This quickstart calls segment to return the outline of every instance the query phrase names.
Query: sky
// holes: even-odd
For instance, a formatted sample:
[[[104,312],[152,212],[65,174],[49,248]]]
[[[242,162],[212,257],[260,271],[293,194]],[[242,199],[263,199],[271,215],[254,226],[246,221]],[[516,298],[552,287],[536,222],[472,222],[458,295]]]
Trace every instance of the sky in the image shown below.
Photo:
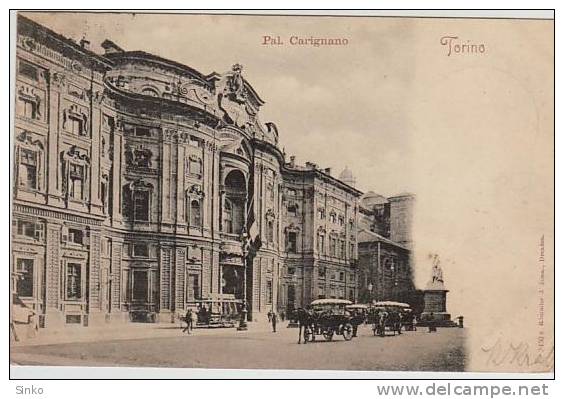
[[[69,14],[57,17],[28,14],[31,18],[76,41],[86,34],[96,52],[106,37],[127,50],[142,50],[189,65],[203,73],[226,72],[235,63],[244,64],[243,74],[266,103],[261,111],[262,122],[276,122],[287,155],[295,154],[299,163],[310,161],[339,172],[347,165],[357,177],[357,188],[389,196],[406,191],[415,193],[413,264],[416,287],[423,289],[432,269],[429,254],[439,254],[448,292],[447,308],[453,316],[465,315],[465,324],[471,327],[468,344],[473,370],[507,371],[519,365],[500,365],[496,370],[483,350],[497,339],[536,346],[539,329],[544,328],[547,342],[551,340],[554,258],[554,59],[553,22],[540,20],[376,18],[183,16]],[[262,46],[263,35],[278,36],[287,41],[290,36],[345,37],[350,43],[342,47]],[[440,38],[454,36],[459,44],[483,44],[485,52],[449,54]],[[544,304],[544,327],[539,327],[540,303]],[[547,268],[541,284],[541,264]]]
[[[295,155],[297,163],[314,162],[323,168],[330,167],[336,177],[347,165],[357,179],[357,188],[390,196],[411,190],[409,166],[410,150],[404,118],[406,102],[414,72],[409,60],[411,31],[409,22],[398,20],[383,24],[377,23],[380,19],[362,19],[353,24],[343,18],[321,18],[247,17],[127,14],[60,14],[55,17],[47,13],[26,13],[29,17],[65,36],[79,41],[85,35],[91,42],[91,49],[102,54],[101,44],[106,37],[126,50],[141,50],[188,65],[205,74],[228,71],[234,63],[241,63],[244,67],[243,74],[266,103],[259,112],[262,122],[275,122],[279,129],[280,143],[288,155]],[[290,46],[287,41],[292,35],[304,37],[348,38],[348,46],[331,47]],[[282,46],[264,46],[264,35],[279,36],[287,43]]]

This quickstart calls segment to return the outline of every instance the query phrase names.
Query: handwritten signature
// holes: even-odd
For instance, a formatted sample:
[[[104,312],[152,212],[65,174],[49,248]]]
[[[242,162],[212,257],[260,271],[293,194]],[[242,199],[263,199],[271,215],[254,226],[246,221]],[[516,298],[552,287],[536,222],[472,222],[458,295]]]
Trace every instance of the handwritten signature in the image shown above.
[[[481,347],[482,352],[488,355],[486,364],[495,366],[508,365],[515,365],[527,368],[532,368],[535,366],[542,366],[543,370],[549,371],[553,369],[554,365],[554,345],[551,346],[549,350],[544,351],[533,354],[528,344],[524,342],[520,342],[516,344],[512,342],[504,343],[502,339],[498,338],[494,345],[490,347]]]

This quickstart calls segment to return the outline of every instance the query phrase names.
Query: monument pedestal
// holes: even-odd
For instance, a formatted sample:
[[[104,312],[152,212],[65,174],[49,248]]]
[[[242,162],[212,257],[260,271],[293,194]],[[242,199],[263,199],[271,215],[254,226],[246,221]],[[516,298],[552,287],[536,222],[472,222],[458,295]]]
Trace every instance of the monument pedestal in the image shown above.
[[[432,325],[440,327],[454,327],[458,325],[451,320],[451,315],[447,312],[446,303],[446,296],[448,291],[442,282],[434,281],[436,282],[429,283],[424,291],[424,311],[422,312],[418,326],[425,326]]]

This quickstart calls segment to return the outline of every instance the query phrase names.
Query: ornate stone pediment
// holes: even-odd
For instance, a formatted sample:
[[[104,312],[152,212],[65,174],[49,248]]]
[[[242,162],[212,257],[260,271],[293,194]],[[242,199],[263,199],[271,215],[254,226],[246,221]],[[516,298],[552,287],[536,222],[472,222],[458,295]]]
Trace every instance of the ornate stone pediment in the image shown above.
[[[27,146],[36,147],[40,148],[42,151],[44,148],[42,142],[39,140],[34,138],[33,134],[27,131],[23,131],[23,132],[18,135],[17,135],[16,139]]]

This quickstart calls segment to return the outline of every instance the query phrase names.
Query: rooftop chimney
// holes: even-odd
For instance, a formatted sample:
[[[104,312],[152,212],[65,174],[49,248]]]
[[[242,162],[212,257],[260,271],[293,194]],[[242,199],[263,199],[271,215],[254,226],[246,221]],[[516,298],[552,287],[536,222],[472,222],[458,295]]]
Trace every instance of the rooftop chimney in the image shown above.
[[[325,168],[324,171],[326,174],[331,175],[331,168],[329,167],[327,168]]]
[[[291,156],[290,157],[290,167],[293,167],[291,168],[295,167],[295,156],[293,155]]]

